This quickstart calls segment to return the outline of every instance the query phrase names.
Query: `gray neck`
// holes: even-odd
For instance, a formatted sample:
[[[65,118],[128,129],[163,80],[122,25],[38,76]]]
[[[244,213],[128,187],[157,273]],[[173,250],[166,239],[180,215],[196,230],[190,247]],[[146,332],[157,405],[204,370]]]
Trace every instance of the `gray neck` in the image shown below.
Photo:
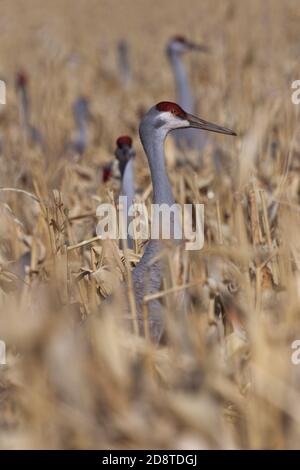
[[[20,108],[20,113],[21,123],[22,127],[29,127],[30,123],[30,118],[29,101],[26,89],[23,87],[19,90]]]
[[[161,129],[155,129],[147,120],[141,123],[140,130],[140,137],[149,163],[153,186],[153,202],[156,204],[166,204],[170,206],[174,205],[174,200],[170,183],[166,172],[164,156],[164,141],[167,133]],[[142,316],[142,303],[144,295],[148,293],[155,293],[159,291],[161,284],[163,267],[161,261],[151,262],[155,256],[159,254],[161,248],[161,244],[160,240],[150,239],[147,245],[142,258],[136,267],[133,272],[133,280],[134,284],[138,318]],[[148,305],[148,313],[150,335],[158,340],[162,331],[163,325],[159,301],[152,300]],[[159,330],[159,335],[155,334]]]
[[[119,69],[120,75],[122,79],[122,83],[126,86],[129,84],[131,76],[130,71],[129,56],[128,45],[126,42],[122,41],[119,45]]]
[[[164,142],[166,134],[159,129],[153,132],[153,129],[147,132],[147,128],[145,129],[141,125],[140,131],[140,135],[143,146],[148,159],[151,175],[153,187],[153,204],[167,204],[170,206],[174,204],[174,199],[171,186],[167,174],[165,166],[164,149]]]
[[[192,93],[187,74],[181,55],[175,52],[171,52],[169,57],[174,71],[175,80],[176,84],[177,97],[179,105],[186,111],[190,113],[194,113],[194,102]]]
[[[131,158],[126,164],[122,180],[122,195],[126,196],[127,197],[127,201],[128,207],[129,208],[133,203],[135,192],[134,188],[135,184],[134,179],[134,170],[133,159]]]
[[[86,143],[87,139],[87,126],[85,120],[81,120],[80,124],[78,128],[79,135],[82,142]]]
[[[76,120],[77,128],[77,134],[78,140],[82,145],[85,148],[87,145],[87,123],[85,117],[86,116],[78,116]]]
[[[176,85],[177,99],[181,107],[186,111],[193,114],[195,113],[195,103],[185,67],[181,55],[175,52],[171,52],[169,56],[174,73]],[[186,145],[190,148],[194,148],[201,150],[204,148],[207,142],[207,135],[203,132],[196,132],[192,129],[180,129],[175,131],[174,136],[179,147],[180,147],[182,143]]]
[[[122,187],[121,192],[123,196],[126,196],[127,200],[127,216],[126,218],[129,224],[132,219],[133,218],[128,216],[128,212],[131,205],[133,204],[135,195],[135,191],[134,172],[133,158],[130,158],[125,167],[122,180]],[[128,225],[127,228],[127,236],[128,248],[132,248],[133,245],[132,240],[128,233]]]
[[[151,127],[147,122],[141,122],[140,131],[140,137],[149,163],[153,186],[153,201],[156,205],[165,203],[169,205],[173,205],[174,201],[170,183],[166,174],[164,156],[164,142],[166,135],[162,130]],[[133,275],[138,314],[141,314],[141,306],[143,298],[146,293],[154,293],[159,291],[162,275],[162,270],[161,263],[157,261],[149,266],[150,261],[160,252],[160,240],[150,239],[143,254],[142,258],[134,270]],[[151,319],[151,311],[154,303],[150,302],[150,321]]]
[[[140,126],[140,136],[145,152],[147,156],[151,174],[153,189],[153,203],[160,205],[165,204],[170,207],[175,203],[170,182],[165,168],[164,143],[167,133],[160,128],[156,129],[152,127],[152,128],[146,124]],[[160,241],[155,239],[150,239],[147,245],[144,255],[139,265],[143,265],[159,252],[160,248]],[[171,237],[173,238],[174,234],[181,233],[181,225],[179,215],[177,211],[175,211],[173,220],[170,225],[171,227]],[[154,211],[154,215],[152,220],[152,224],[156,224],[156,227],[160,227],[160,222],[158,218],[157,212]],[[154,264],[153,269],[157,269]]]

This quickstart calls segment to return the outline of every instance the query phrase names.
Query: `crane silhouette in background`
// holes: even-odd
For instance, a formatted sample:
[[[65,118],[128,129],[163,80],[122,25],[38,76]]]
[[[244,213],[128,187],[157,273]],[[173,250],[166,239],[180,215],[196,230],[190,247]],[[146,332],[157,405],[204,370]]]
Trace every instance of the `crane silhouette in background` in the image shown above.
[[[131,137],[125,135],[118,138],[116,142],[116,146],[115,155],[118,161],[120,174],[121,178],[121,188],[120,195],[125,196],[126,198],[127,208],[125,209],[126,213],[127,224],[125,228],[127,232],[127,239],[128,247],[132,249],[133,243],[132,239],[128,233],[128,226],[132,217],[130,217],[129,212],[130,208],[134,202],[135,190],[134,167],[134,158],[136,154],[134,147],[133,149],[132,141]]]
[[[26,139],[29,143],[37,145],[43,148],[44,142],[41,134],[31,123],[31,117],[30,100],[28,92],[28,77],[26,73],[22,71],[17,73],[16,80],[16,89],[18,97],[19,104],[19,108],[20,124],[23,131]]]
[[[73,113],[75,124],[75,137],[71,144],[73,151],[81,157],[87,149],[88,143],[88,121],[90,116],[89,105],[88,100],[84,97],[80,97],[76,99],[73,105]]]
[[[170,62],[175,80],[176,92],[176,99],[179,105],[189,113],[195,113],[195,102],[192,90],[189,82],[187,70],[183,61],[183,56],[189,51],[208,52],[208,48],[205,46],[195,44],[181,36],[175,36],[167,43],[167,56]],[[186,129],[184,130],[177,130],[175,133],[175,139],[178,147],[183,150],[185,149],[202,150],[206,144],[207,140],[207,136],[204,132],[200,133],[195,132],[191,129]]]
[[[118,67],[119,75],[121,80],[121,84],[125,87],[128,87],[131,81],[132,76],[131,75],[131,70],[129,56],[129,47],[128,42],[124,39],[123,39],[118,42],[118,49],[117,47],[118,55]]]

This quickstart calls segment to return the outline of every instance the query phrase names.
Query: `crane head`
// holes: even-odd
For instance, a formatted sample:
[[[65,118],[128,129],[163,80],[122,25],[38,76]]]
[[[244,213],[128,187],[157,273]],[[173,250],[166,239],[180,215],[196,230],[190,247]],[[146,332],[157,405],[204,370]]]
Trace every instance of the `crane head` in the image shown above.
[[[135,157],[135,151],[132,145],[132,138],[126,135],[124,136],[120,136],[116,141],[116,146],[115,155],[119,163],[119,167],[121,175],[122,175],[124,171],[127,164],[131,158]]]
[[[108,162],[102,169],[102,182],[105,183],[109,181],[113,175],[113,166],[111,162]]]
[[[176,36],[172,38],[168,41],[167,48],[167,53],[169,56],[173,54],[181,55],[182,54],[190,50],[193,50],[201,52],[208,52],[208,48],[206,46],[194,43],[193,42],[188,40],[183,36]]]
[[[120,136],[116,141],[117,148],[122,149],[126,148],[131,148],[132,146],[132,139],[130,136],[124,135],[126,136]]]
[[[27,86],[28,82],[28,78],[27,74],[23,71],[19,71],[16,75],[16,81],[15,79],[16,87],[17,89],[21,88],[25,88]]]
[[[177,104],[169,101],[163,101],[152,107],[144,117],[141,123],[140,130],[143,130],[151,127],[157,130],[161,130],[163,134],[167,134],[170,130],[181,128],[194,128],[212,132],[230,135],[237,135],[233,130],[226,128],[204,120],[186,112]]]

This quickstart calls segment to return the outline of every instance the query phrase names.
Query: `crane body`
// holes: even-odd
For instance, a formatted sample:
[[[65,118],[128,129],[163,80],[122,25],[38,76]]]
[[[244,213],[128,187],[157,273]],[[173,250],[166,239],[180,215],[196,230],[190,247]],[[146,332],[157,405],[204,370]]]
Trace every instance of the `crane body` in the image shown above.
[[[141,121],[139,132],[141,141],[148,160],[153,188],[153,204],[165,204],[171,208],[175,203],[171,185],[166,171],[164,149],[164,142],[169,132],[173,130],[195,128],[199,130],[215,132],[230,135],[236,135],[234,131],[203,120],[185,111],[175,103],[166,101],[159,103],[148,111]],[[133,279],[140,330],[143,331],[143,300],[145,295],[158,292],[161,285],[163,267],[160,261],[151,262],[158,255],[161,249],[161,240],[149,239],[145,251],[140,261],[133,271]],[[156,341],[160,340],[164,327],[164,322],[161,313],[161,308],[159,300],[151,300],[148,305],[149,313],[148,318],[150,335]],[[179,230],[181,230],[179,216],[175,211],[172,223],[171,238],[175,241]],[[151,222],[159,225],[159,220],[155,220]]]
[[[127,234],[127,243],[129,248],[133,248],[133,241],[131,237],[128,233],[128,226],[131,220],[129,213],[131,207],[134,203],[135,191],[134,164],[135,150],[133,147],[131,137],[127,136],[120,136],[116,142],[117,148],[116,146],[115,155],[119,164],[119,168],[121,179],[121,188],[120,195],[125,196],[126,198],[126,206],[124,209],[124,214],[125,224],[124,228]]]

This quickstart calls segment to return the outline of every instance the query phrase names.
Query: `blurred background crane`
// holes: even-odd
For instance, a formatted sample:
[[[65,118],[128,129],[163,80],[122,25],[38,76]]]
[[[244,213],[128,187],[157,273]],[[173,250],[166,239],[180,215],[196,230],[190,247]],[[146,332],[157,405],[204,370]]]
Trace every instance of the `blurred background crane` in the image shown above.
[[[189,51],[207,52],[208,48],[205,46],[196,44],[188,40],[182,36],[177,36],[170,39],[167,45],[167,55],[171,65],[176,87],[176,100],[184,109],[191,113],[195,113],[196,111],[195,100],[188,76],[188,74],[182,57]],[[175,132],[175,136],[177,144],[182,150],[186,149],[195,150],[201,152],[206,143],[207,138],[205,133],[197,133],[190,129],[178,130]]]

